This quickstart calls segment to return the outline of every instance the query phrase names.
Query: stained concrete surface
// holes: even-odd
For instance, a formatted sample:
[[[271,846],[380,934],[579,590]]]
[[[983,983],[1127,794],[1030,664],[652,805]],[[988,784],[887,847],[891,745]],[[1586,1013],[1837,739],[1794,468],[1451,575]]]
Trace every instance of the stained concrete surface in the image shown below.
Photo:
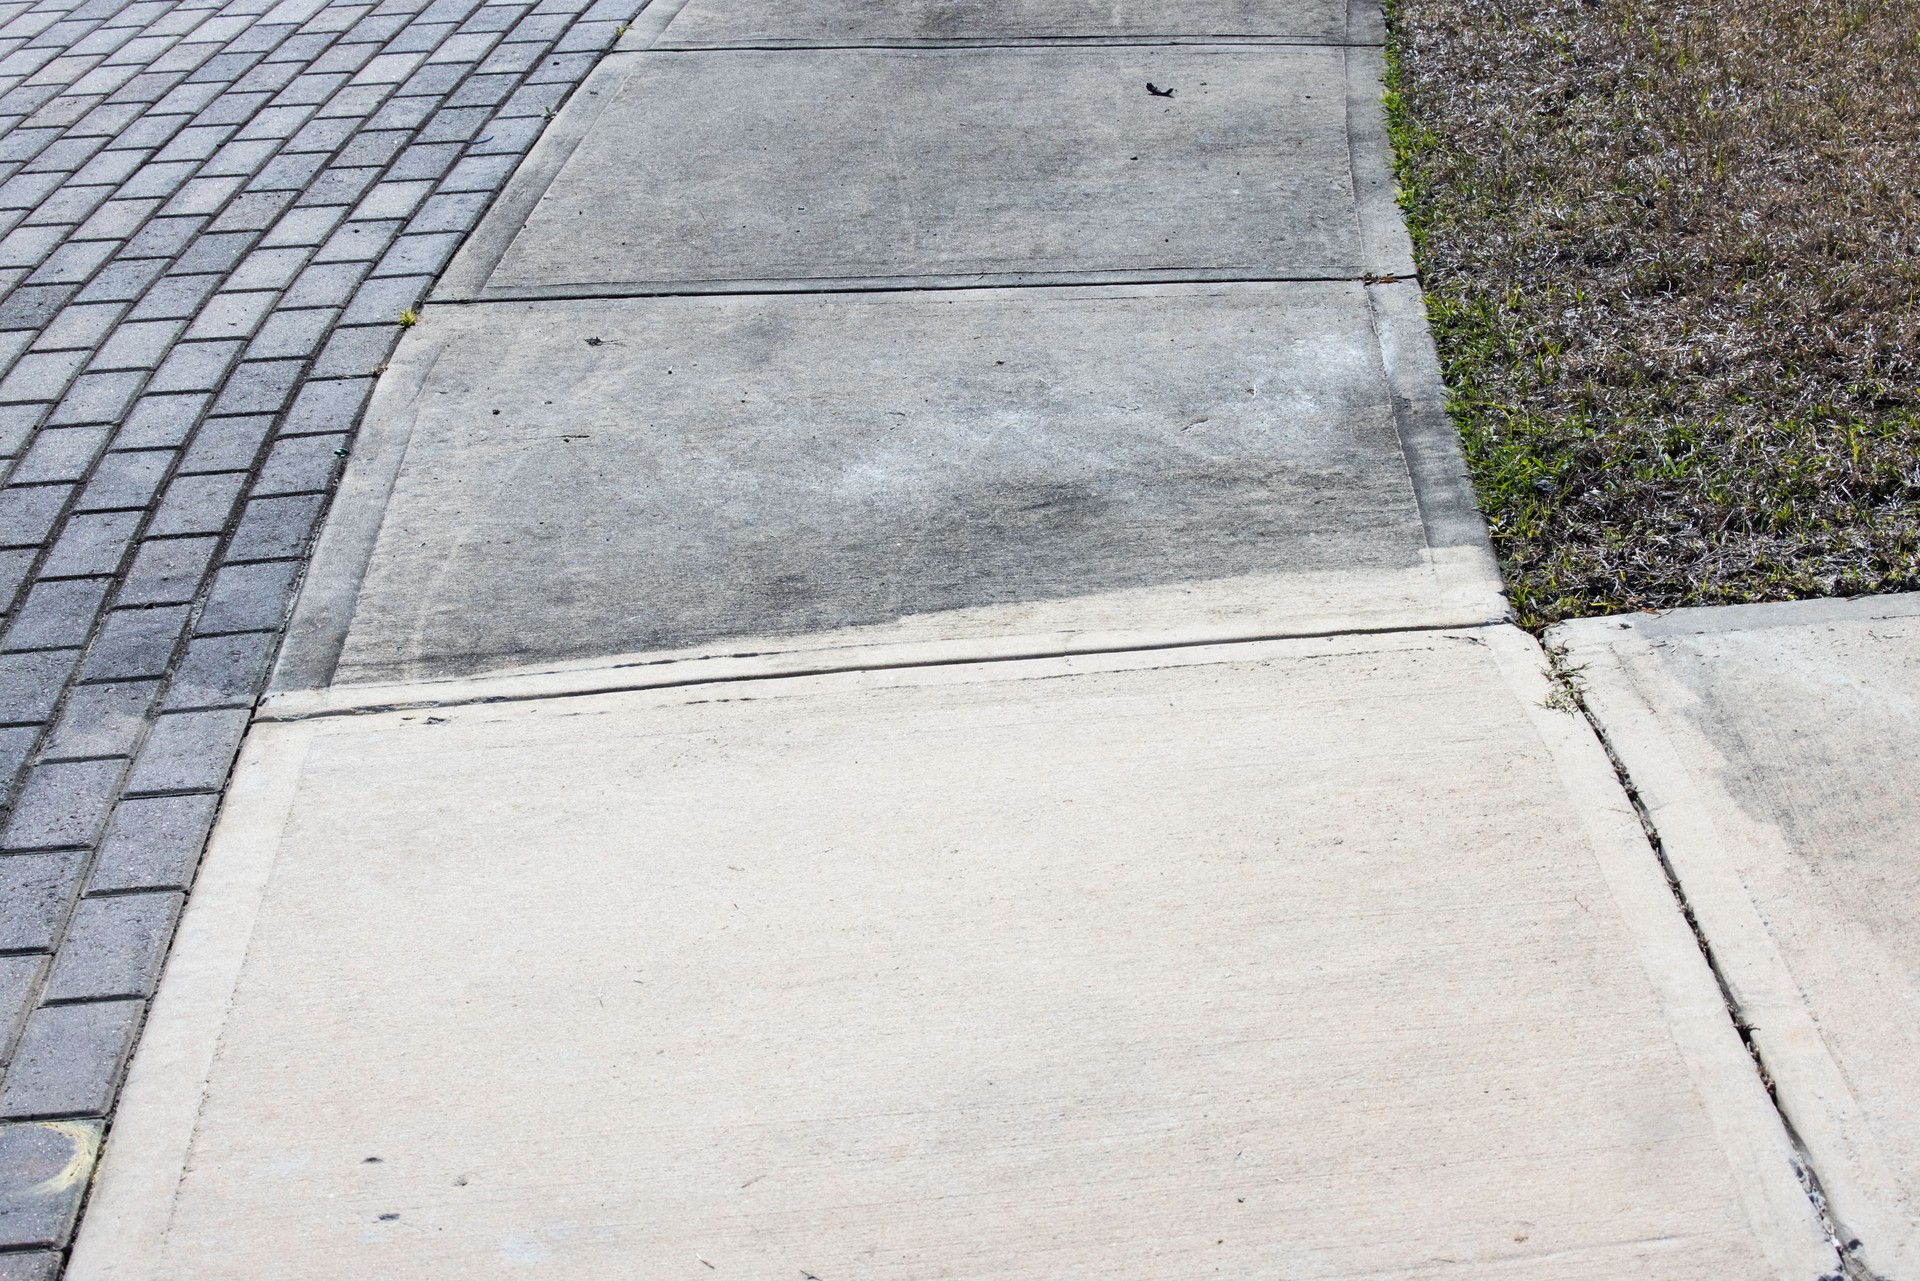
[[[1496,618],[1503,606],[1485,561],[1435,564],[1406,464],[1368,290],[1358,282],[565,302],[441,312],[407,355],[423,379],[375,408],[410,435],[345,637],[337,679],[365,682],[444,676],[590,656],[928,635],[985,636],[1095,628],[1144,632],[1209,621],[1255,634],[1354,616],[1452,623]],[[324,548],[315,574],[344,573]]]
[[[660,48],[746,47],[1091,40],[1104,41],[1262,39],[1336,44],[1375,36],[1365,19],[1350,28],[1347,0],[820,0],[771,6],[751,0],[691,0],[655,45]],[[1354,6],[1366,14],[1371,6]]]
[[[1365,243],[1350,160],[1347,50],[1321,47],[1144,47],[780,50],[640,54],[508,246],[478,297],[497,298],[867,285],[1152,279],[1345,278],[1405,271],[1403,252]],[[1147,93],[1147,82],[1176,90],[1170,100]]]
[[[152,1021],[72,1278],[512,1277],[1030,1276],[1812,1279],[1830,1263],[1785,1140],[1599,749],[1574,715],[1548,710],[1538,649],[1502,628],[887,672],[490,704],[484,680],[434,709],[256,727]]]
[[[1639,790],[1799,1134],[1807,1143],[1843,1230],[1860,1239],[1862,1259],[1884,1276],[1905,1277],[1920,1271],[1920,861],[1914,856],[1920,817],[1910,766],[1920,755],[1920,597],[1695,610],[1565,624],[1555,629],[1602,728]]]

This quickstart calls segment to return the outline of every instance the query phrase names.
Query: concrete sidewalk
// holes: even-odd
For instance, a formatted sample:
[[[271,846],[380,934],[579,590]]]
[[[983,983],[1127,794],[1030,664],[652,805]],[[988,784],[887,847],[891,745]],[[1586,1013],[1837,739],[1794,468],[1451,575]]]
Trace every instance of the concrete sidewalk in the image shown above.
[[[237,772],[126,1090],[71,1277],[1063,1277],[1819,1278],[1842,1275],[1831,1219],[1604,745],[1533,641],[1511,625],[1459,460],[1390,188],[1379,106],[1379,13],[1367,4],[874,5],[655,0],[552,126],[463,251],[382,379]]]

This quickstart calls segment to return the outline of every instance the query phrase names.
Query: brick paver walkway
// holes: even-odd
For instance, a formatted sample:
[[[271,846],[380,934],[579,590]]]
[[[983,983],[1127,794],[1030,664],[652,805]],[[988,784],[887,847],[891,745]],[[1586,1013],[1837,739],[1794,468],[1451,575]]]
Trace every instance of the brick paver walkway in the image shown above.
[[[385,0],[381,1],[0,3],[0,525],[0,776],[8,805],[0,855],[0,1281],[55,1275],[86,1180],[67,1160],[102,1133],[244,726],[264,679],[315,529],[402,311],[418,301],[552,113],[637,9],[640,0]],[[58,1214],[21,1192],[64,1176],[75,1190]]]

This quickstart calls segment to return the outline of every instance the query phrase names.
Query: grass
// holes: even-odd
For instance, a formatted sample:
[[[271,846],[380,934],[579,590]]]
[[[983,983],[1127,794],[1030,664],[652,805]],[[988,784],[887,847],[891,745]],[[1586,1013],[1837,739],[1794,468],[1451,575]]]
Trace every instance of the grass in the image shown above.
[[[1391,5],[1387,107],[1401,191],[1456,420],[1521,622],[1534,628],[1588,613],[1920,589],[1920,0],[1399,0]]]

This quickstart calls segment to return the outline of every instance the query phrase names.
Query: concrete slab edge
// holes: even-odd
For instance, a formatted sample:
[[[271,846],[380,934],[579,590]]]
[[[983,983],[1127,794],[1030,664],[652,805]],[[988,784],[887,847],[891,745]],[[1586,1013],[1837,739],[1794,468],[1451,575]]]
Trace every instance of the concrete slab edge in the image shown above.
[[[1350,45],[1384,45],[1386,38],[1385,9],[1380,0],[1348,0],[1346,12],[1346,42]]]
[[[1704,618],[1705,609],[1663,615],[1578,620],[1551,628],[1546,636],[1575,682],[1595,728],[1637,794],[1683,897],[1711,950],[1714,966],[1773,1084],[1778,1109],[1803,1148],[1842,1240],[1860,1244],[1849,1252],[1878,1278],[1905,1277],[1920,1265],[1920,1227],[1839,1066],[1828,1049],[1807,1001],[1735,868],[1727,840],[1714,823],[1713,782],[1689,768],[1688,760],[1712,759],[1706,743],[1677,742],[1653,709],[1685,705],[1686,693],[1663,683],[1649,662],[1627,667],[1621,652],[1639,649],[1651,659],[1651,642],[1664,633],[1718,631],[1741,625],[1739,617]],[[1740,608],[1744,618],[1775,625],[1920,614],[1920,599],[1909,598],[1889,607],[1868,601],[1810,602]]]
[[[288,816],[312,732],[304,728],[272,726],[250,731],[129,1073],[93,1190],[88,1212],[65,1274],[69,1281],[149,1281],[157,1275],[179,1177],[186,1164],[207,1081]]]
[[[541,198],[637,64],[639,54],[659,38],[687,0],[653,0],[642,8],[618,43],[572,93],[452,260],[428,301],[432,303],[467,301],[477,298],[502,257]]]
[[[659,54],[750,51],[892,49],[950,49],[1037,48],[1067,46],[1108,47],[1159,47],[1204,45],[1222,47],[1378,47],[1384,40],[1347,37],[1341,39],[1276,33],[1220,35],[1151,33],[1121,36],[1090,34],[1043,36],[851,38],[829,42],[796,38],[767,38],[687,44],[656,45],[649,51]]]
[[[1008,272],[937,275],[712,279],[598,282],[589,284],[551,283],[534,286],[486,286],[471,296],[434,300],[461,303],[483,303],[775,294],[949,291],[977,289],[1119,287],[1139,285],[1348,283],[1362,276],[1316,272],[1276,274],[1240,268],[1199,269],[1185,268],[1099,271]]]
[[[1267,632],[1250,631],[1243,626],[1200,627],[1148,632],[1081,632],[830,646],[761,652],[680,655],[634,654],[459,678],[330,686],[291,684],[275,687],[260,704],[258,720],[275,721],[373,713],[392,709],[503,702],[844,673],[1131,654],[1292,640],[1399,635],[1482,628],[1501,621],[1470,604],[1428,619],[1365,628],[1330,619],[1325,627],[1300,626]]]
[[[1575,620],[1558,625],[1555,632],[1570,637],[1610,637],[1623,630],[1651,639],[1669,636],[1709,634],[1777,627],[1802,627],[1920,616],[1920,592],[1843,598],[1822,598],[1783,602],[1695,607]]]
[[[352,456],[314,549],[267,690],[321,686],[332,678],[392,492],[410,444],[419,399],[444,347],[430,316],[405,335],[376,385]]]
[[[1560,779],[1583,824],[1600,869],[1627,926],[1735,1176],[1747,1216],[1777,1276],[1827,1279],[1838,1275],[1839,1257],[1800,1179],[1798,1153],[1730,1017],[1714,973],[1700,951],[1634,810],[1599,739],[1579,712],[1554,706],[1545,653],[1529,635],[1508,625],[1479,632],[1552,756]]]
[[[1343,54],[1350,177],[1357,216],[1362,259],[1371,277],[1413,280],[1416,275],[1412,246],[1396,197],[1397,186],[1392,171],[1392,146],[1388,134],[1383,102],[1385,63],[1382,49],[1348,46]]]

